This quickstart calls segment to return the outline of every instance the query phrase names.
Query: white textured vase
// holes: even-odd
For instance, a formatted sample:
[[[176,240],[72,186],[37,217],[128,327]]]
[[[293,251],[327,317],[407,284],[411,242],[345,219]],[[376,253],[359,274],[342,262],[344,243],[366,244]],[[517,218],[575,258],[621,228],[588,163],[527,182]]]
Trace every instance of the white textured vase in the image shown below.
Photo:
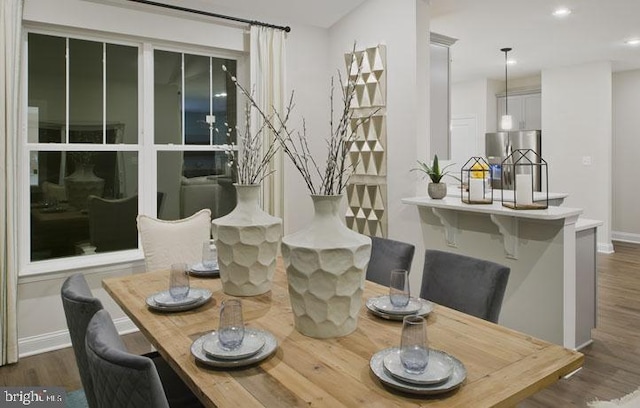
[[[237,296],[253,296],[268,292],[271,288],[274,275],[279,244],[282,236],[282,220],[263,211],[258,204],[260,185],[236,185],[237,203],[235,209],[230,213],[212,221],[212,234],[218,253],[218,260],[223,290],[226,294]]]
[[[365,273],[370,257],[371,247],[371,239],[346,227],[339,212],[342,195],[332,196],[312,195],[315,213],[312,222],[307,228],[282,238],[282,253],[287,273],[289,293],[294,317],[295,328],[302,334],[317,338],[330,338],[348,335],[356,329],[358,315],[361,309],[362,295],[364,289]]]

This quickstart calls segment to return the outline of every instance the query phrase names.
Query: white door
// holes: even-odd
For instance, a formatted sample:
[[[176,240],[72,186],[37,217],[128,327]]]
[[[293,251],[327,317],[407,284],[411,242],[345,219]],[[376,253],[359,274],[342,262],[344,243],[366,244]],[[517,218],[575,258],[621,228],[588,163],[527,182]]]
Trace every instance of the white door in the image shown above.
[[[460,176],[460,171],[463,165],[473,156],[484,156],[484,152],[481,152],[477,134],[477,119],[475,115],[467,115],[463,116],[454,116],[451,120],[451,139],[450,143],[451,153],[451,163],[455,163],[450,168],[458,178]],[[450,179],[446,181],[451,184],[454,181]]]

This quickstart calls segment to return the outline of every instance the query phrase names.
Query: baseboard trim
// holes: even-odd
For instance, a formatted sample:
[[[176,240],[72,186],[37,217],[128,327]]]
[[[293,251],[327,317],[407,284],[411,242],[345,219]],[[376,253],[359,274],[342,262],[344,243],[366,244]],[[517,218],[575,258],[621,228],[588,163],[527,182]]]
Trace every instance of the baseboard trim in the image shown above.
[[[611,254],[615,253],[613,245],[610,241],[610,243],[598,243],[597,246],[597,252],[607,254]]]
[[[71,342],[68,330],[62,330],[58,331],[46,333],[40,335],[22,338],[18,338],[19,358],[21,358],[69,347],[71,346]],[[139,330],[131,320],[127,316],[122,318],[114,319],[114,323],[119,333],[124,334],[135,332]]]
[[[636,243],[640,244],[640,234],[630,233],[612,231],[612,240],[632,243]]]

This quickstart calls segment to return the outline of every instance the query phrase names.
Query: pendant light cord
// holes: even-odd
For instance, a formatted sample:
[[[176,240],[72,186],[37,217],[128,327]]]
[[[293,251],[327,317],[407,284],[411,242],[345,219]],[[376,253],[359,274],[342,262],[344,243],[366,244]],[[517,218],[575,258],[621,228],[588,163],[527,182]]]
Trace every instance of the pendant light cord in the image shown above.
[[[508,79],[507,70],[508,62],[508,58],[507,56],[508,52],[512,50],[512,48],[502,48],[501,51],[504,52],[505,56],[505,114],[508,115]]]

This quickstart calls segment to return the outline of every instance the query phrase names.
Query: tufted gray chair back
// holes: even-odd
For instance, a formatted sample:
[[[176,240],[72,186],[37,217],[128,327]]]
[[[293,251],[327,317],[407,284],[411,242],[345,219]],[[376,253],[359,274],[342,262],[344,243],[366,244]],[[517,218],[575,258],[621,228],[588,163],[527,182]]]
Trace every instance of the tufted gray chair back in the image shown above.
[[[74,274],[66,279],[61,288],[61,296],[68,328],[81,380],[89,407],[94,408],[98,406],[95,399],[93,383],[88,366],[85,348],[85,337],[87,325],[96,312],[103,309],[102,302],[93,296],[83,274]]]
[[[415,246],[404,242],[378,237],[371,237],[372,242],[371,255],[366,274],[366,279],[388,287],[390,280],[390,272],[394,269],[402,269],[410,271],[411,266],[415,250]]]
[[[99,408],[168,408],[169,404],[165,395],[163,386],[153,361],[149,358],[129,353],[123,343],[115,327],[109,314],[105,309],[96,313],[89,323],[85,340],[88,362],[94,384],[94,391]]]
[[[434,302],[492,322],[497,324],[511,268],[493,262],[462,255],[436,250],[426,250],[422,284],[420,297]]]

